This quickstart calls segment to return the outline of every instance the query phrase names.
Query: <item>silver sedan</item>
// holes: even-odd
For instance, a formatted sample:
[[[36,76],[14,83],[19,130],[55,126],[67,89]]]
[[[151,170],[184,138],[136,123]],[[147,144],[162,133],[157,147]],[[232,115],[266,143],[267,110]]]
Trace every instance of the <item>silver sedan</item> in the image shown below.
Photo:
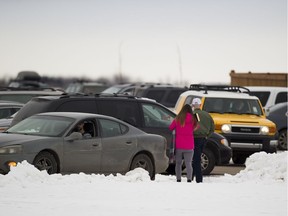
[[[0,133],[0,173],[5,174],[9,172],[10,166],[14,166],[19,162],[25,160],[41,170],[47,170],[48,174],[59,173],[99,173],[108,174],[125,173],[138,167],[145,168],[149,173],[152,180],[156,173],[164,173],[168,166],[168,159],[166,155],[166,139],[160,135],[148,134],[122,121],[112,117],[102,115],[83,113],[61,112],[49,112],[35,115],[23,120],[3,133]]]

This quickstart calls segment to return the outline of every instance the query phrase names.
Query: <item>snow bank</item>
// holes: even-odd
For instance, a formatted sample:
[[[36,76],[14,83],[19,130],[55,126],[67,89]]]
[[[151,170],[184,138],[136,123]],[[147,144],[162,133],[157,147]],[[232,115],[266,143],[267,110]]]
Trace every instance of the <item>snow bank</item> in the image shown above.
[[[255,153],[248,158],[247,159],[245,164],[246,168],[242,170],[237,174],[233,176],[228,174],[226,174],[216,181],[236,183],[251,181],[254,182],[264,182],[268,183],[281,182],[287,182],[287,152],[276,153],[270,154],[263,152],[258,152],[260,153]]]
[[[13,167],[7,175],[0,175],[0,187],[4,187],[7,185],[19,185],[23,187],[26,187],[31,184],[62,184],[62,185],[88,183],[95,183],[101,181],[110,181],[133,182],[150,182],[150,178],[148,172],[140,168],[138,168],[129,172],[124,175],[119,174],[106,176],[102,174],[85,174],[83,173],[66,175],[56,174],[52,175],[48,175],[46,171],[40,171],[25,161],[18,163],[16,167]],[[209,182],[238,183],[251,181],[254,182],[264,182],[268,183],[279,182],[287,182],[287,152],[283,152],[276,154],[268,154],[264,152],[252,154],[246,161],[246,168],[235,175],[226,174],[220,177],[205,177],[203,182]],[[154,182],[168,182],[175,181],[175,176],[167,176],[157,174]]]

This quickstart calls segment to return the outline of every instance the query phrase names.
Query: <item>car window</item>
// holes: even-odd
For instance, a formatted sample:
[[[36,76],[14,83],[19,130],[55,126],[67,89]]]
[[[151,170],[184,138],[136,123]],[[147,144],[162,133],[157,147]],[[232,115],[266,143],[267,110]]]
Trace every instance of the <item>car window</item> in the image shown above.
[[[166,104],[170,104],[174,106],[175,106],[176,103],[180,95],[184,90],[172,90],[168,93],[167,98]]]
[[[170,124],[174,118],[171,114],[170,112],[159,106],[152,104],[142,104],[142,108],[144,116],[144,123],[145,127],[158,127],[165,128],[169,127]]]
[[[165,93],[165,91],[163,90],[155,90],[149,91],[148,89],[147,95],[145,97],[156,100],[158,102],[160,102],[163,97],[164,97]]]
[[[184,106],[186,104],[190,104],[191,105],[192,104],[192,100],[198,96],[190,95],[188,96],[187,97],[185,100]],[[202,98],[200,98],[200,99],[201,99]],[[199,97],[198,97],[198,98],[199,98]]]
[[[99,136],[98,135],[98,131],[96,126],[95,125],[95,121],[91,119],[84,119],[86,120],[82,120],[78,122],[77,122],[76,126],[70,131],[69,135],[74,132],[80,132],[82,134],[82,138],[84,139],[88,139]]]
[[[96,104],[94,100],[73,100],[71,101],[67,101],[62,103],[57,109],[57,111],[62,112],[78,112],[93,113],[97,113],[96,106]]]
[[[100,113],[104,115],[112,116],[119,119],[124,121],[136,127],[140,127],[140,117],[139,110],[137,102],[133,101],[121,100],[114,101],[108,100],[102,100],[97,102],[100,110]]]
[[[15,125],[9,129],[8,130],[9,133],[20,133],[32,135],[43,136],[58,137],[62,136],[67,129],[72,123],[75,120],[66,117],[62,117],[42,116],[32,116],[32,117],[24,119],[24,120]]]
[[[258,97],[263,107],[265,107],[269,97],[270,96],[270,92],[268,91],[252,91],[248,94]]]
[[[281,92],[277,94],[275,104],[282,103],[283,102],[287,102],[287,92]]]
[[[3,118],[7,118],[9,117],[18,111],[20,108],[0,108],[0,119]]]
[[[124,125],[114,121],[106,119],[99,119],[100,128],[102,136],[103,137],[112,137],[121,135],[127,132],[128,131],[128,127]]]
[[[246,114],[263,115],[261,107],[257,100],[252,99],[254,100],[249,99],[249,100],[244,99],[224,98],[205,98],[204,104],[202,109],[210,113],[227,113]]]

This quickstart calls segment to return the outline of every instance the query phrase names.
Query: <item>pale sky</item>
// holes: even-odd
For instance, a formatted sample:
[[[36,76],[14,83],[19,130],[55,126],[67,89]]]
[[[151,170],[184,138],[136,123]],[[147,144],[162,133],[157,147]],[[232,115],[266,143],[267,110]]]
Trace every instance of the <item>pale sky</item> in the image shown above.
[[[185,83],[214,82],[230,83],[229,71],[244,72],[287,72],[287,0],[114,0],[0,0],[0,77],[16,77],[19,71],[28,70],[37,71],[40,75],[70,77],[87,77],[95,79],[102,77],[111,78],[120,72],[134,81]]]

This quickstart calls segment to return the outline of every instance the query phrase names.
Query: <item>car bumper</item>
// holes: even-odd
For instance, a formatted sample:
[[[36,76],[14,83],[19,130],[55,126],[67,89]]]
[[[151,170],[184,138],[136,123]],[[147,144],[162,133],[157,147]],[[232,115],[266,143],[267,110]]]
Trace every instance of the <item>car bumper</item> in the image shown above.
[[[161,154],[162,155],[156,155],[155,158],[155,171],[156,175],[158,173],[164,173],[168,167],[169,165],[169,159],[166,155],[165,153],[165,155]]]
[[[267,136],[243,135],[235,135],[223,134],[221,135],[225,136],[229,143],[229,144],[233,151],[254,152],[264,151],[268,153],[272,153],[277,151],[277,147],[278,143],[274,136]]]
[[[32,164],[33,160],[33,157],[31,156],[23,157],[23,155],[14,154],[12,155],[4,155],[0,154],[0,174],[7,174],[10,170],[10,168],[9,163],[12,162],[19,163],[23,161],[24,160],[28,161],[27,162]]]

